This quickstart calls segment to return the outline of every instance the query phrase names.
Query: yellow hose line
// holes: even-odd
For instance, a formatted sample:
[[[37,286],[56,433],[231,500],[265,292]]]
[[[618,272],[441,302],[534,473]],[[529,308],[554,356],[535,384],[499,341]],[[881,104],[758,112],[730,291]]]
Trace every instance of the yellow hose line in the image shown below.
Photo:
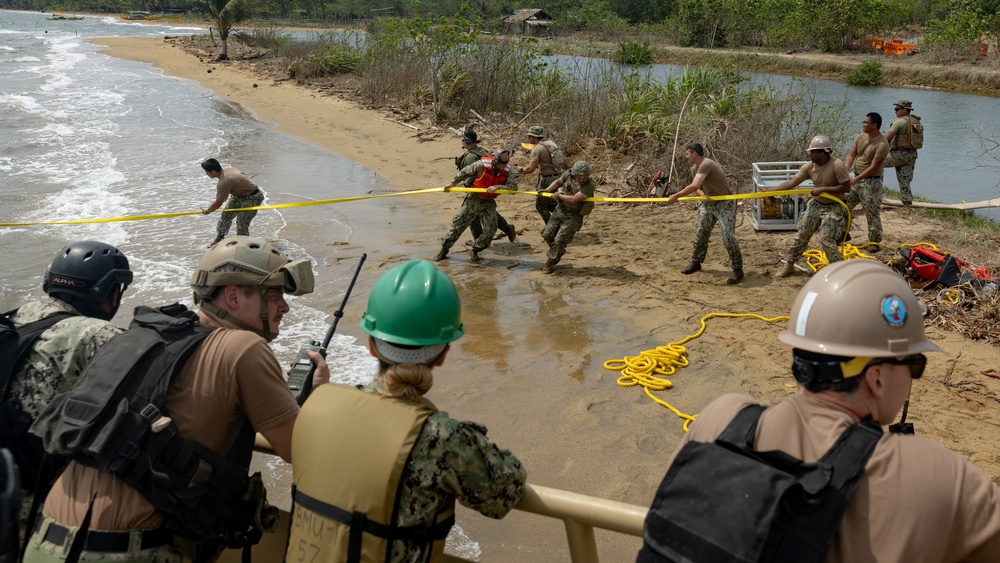
[[[618,386],[627,387],[639,385],[643,387],[645,393],[654,401],[667,408],[684,420],[683,428],[687,433],[690,423],[698,416],[685,414],[665,401],[653,395],[651,391],[662,391],[673,387],[673,383],[665,377],[659,377],[673,375],[679,369],[689,365],[684,344],[702,335],[706,329],[708,320],[715,317],[742,318],[754,318],[770,323],[789,319],[788,315],[768,318],[752,313],[711,313],[701,318],[699,331],[678,341],[640,352],[639,356],[626,356],[621,359],[612,359],[604,362],[604,368],[611,371],[618,371],[622,374],[617,381]]]
[[[900,248],[922,246],[926,246],[931,248],[936,251],[940,252],[940,249],[932,243],[927,242],[911,243],[902,244],[894,247],[880,243],[869,242],[859,246],[856,246],[845,243],[839,247],[842,254],[845,260],[859,258],[866,259],[877,260],[874,256],[866,254],[860,250],[866,247],[875,246],[896,251]],[[814,249],[805,251],[802,255],[806,258],[806,262],[814,274],[818,271],[829,264],[826,254],[822,250]],[[888,264],[891,259],[885,262]]]
[[[444,192],[444,188],[429,188],[385,194],[370,195],[258,206],[252,207],[216,210],[215,212],[234,212],[252,210],[284,209],[341,203],[373,199]],[[201,215],[202,211],[192,211],[102,218],[53,221],[11,222],[0,222],[0,228],[9,227],[22,227],[36,225],[73,225],[95,223],[109,223],[171,218],[192,215]],[[809,193],[809,190],[785,190],[778,192],[766,192],[754,194],[741,194],[715,197],[714,200],[758,198],[792,194]],[[586,200],[597,202],[665,202],[668,198],[625,198],[593,197]],[[500,189],[495,192],[499,194],[540,195],[547,197],[555,197],[548,192],[522,191]],[[448,189],[449,192],[484,193],[486,189],[476,188],[453,187]],[[682,197],[680,201],[691,201],[706,200],[703,196]]]

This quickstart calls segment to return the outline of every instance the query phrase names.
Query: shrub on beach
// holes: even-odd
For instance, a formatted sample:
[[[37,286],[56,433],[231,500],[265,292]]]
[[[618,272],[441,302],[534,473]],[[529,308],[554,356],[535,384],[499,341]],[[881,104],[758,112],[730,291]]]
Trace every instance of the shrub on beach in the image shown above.
[[[847,74],[846,79],[847,84],[854,86],[877,86],[881,84],[884,78],[883,65],[877,61],[866,61]]]

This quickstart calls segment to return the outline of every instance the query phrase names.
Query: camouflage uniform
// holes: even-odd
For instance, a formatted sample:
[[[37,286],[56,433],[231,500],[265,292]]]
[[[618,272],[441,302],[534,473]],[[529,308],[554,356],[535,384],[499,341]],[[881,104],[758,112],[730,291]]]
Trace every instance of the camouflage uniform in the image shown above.
[[[557,263],[565,252],[566,248],[583,225],[584,219],[577,208],[572,208],[558,198],[545,198],[554,202],[557,206],[547,222],[541,233],[542,238],[548,243],[549,247],[547,258],[553,264]],[[589,197],[593,197],[596,192],[596,185],[590,178],[583,186],[578,186],[568,170],[561,175],[563,184],[559,192],[571,195],[582,192]]]
[[[184,557],[181,552],[169,544],[151,548],[141,549],[142,538],[140,530],[132,530],[130,534],[129,547],[127,551],[119,552],[107,552],[85,551],[79,557],[80,561],[119,562],[124,563],[184,563]],[[59,563],[67,561],[68,552],[72,543],[71,537],[61,546],[48,541],[42,542],[40,546],[36,546],[34,541],[28,544],[23,563]],[[57,523],[54,519],[44,515],[39,521],[37,528],[43,535],[51,524]],[[74,532],[78,527],[72,527]]]
[[[700,264],[704,261],[707,255],[711,232],[717,221],[723,242],[729,256],[730,266],[733,270],[743,270],[743,260],[738,241],[735,235],[735,223],[737,206],[735,200],[717,200],[719,201],[703,202],[699,208],[697,228],[692,257],[692,262]]]
[[[510,451],[501,449],[487,439],[485,427],[477,423],[456,421],[443,412],[436,412],[428,418],[412,449],[401,479],[396,524],[401,527],[434,524],[436,515],[450,508],[456,498],[465,506],[492,518],[503,518],[520,499],[524,491],[526,472],[522,464]],[[394,541],[389,561],[393,563],[422,563],[430,560],[430,545],[417,545],[403,541]],[[367,386],[365,391],[377,394],[379,386],[377,380]]]
[[[217,227],[217,237],[216,242],[220,241],[227,236],[235,216],[237,224],[237,235],[249,236],[249,224],[256,215],[258,211],[255,210],[251,211],[229,212],[225,211],[221,212]],[[260,206],[264,200],[264,194],[259,188],[252,193],[244,196],[230,195],[225,209],[234,209]]]
[[[456,165],[459,170],[476,162],[489,154],[485,149],[476,144],[462,155],[456,158]],[[479,238],[483,230],[480,220],[476,219],[470,225],[470,229],[474,238]],[[509,229],[509,224],[498,211],[497,214],[497,227],[501,230],[505,232]],[[466,179],[462,186],[466,187],[471,187],[475,177],[471,177]],[[473,194],[468,194],[466,198],[470,197]]]
[[[848,208],[853,210],[860,201],[865,213],[868,225],[868,241],[877,243],[883,241],[883,230],[880,215],[880,210],[883,194],[883,182],[881,177],[868,177],[857,182],[843,199]]]
[[[789,262],[794,262],[800,257],[807,246],[813,234],[819,231],[820,246],[830,263],[844,260],[837,244],[845,232],[846,212],[840,204],[821,204],[814,198],[808,201],[805,212],[799,218],[797,226],[798,230],[795,240],[785,255],[785,259]]]
[[[107,321],[82,315],[72,306],[61,299],[47,297],[42,300],[25,304],[11,317],[17,328],[57,313],[69,313],[76,316],[59,321],[44,332],[35,343],[21,368],[13,375],[8,395],[2,398],[24,412],[33,419],[37,417],[55,395],[69,391],[93,355],[114,336],[123,331]],[[33,497],[27,490],[22,490],[23,506],[21,517],[22,531],[26,525]]]
[[[912,181],[917,157],[917,149],[904,149],[892,148],[888,156],[883,163],[883,168],[895,168],[898,185],[901,196],[902,203],[912,203],[912,194],[910,185]]]
[[[491,245],[493,235],[497,230],[498,216],[496,209],[496,200],[485,198],[473,193],[468,195],[464,200],[459,210],[453,218],[452,223],[442,242],[442,247],[448,249],[452,247],[462,234],[475,220],[479,221],[483,229],[474,241],[473,250],[481,251]],[[452,181],[452,185],[464,184],[465,180],[478,178],[485,171],[481,160],[477,160],[458,172]],[[511,166],[505,185],[496,187],[511,190],[518,190],[516,174]]]

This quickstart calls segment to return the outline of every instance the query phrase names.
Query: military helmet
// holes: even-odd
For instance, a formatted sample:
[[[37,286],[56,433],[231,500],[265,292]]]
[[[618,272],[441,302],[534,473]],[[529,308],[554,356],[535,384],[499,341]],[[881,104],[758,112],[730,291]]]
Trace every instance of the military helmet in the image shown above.
[[[544,131],[542,127],[535,125],[528,128],[527,136],[539,138],[539,139],[544,138]]]
[[[807,152],[815,150],[824,150],[828,153],[832,153],[833,146],[831,140],[826,135],[816,135],[811,140],[807,149]]]
[[[47,268],[43,282],[43,291],[51,296],[61,298],[70,297],[94,304],[102,304],[120,285],[122,293],[133,280],[133,273],[130,269],[126,256],[116,247],[102,242],[88,240],[69,244],[58,253]]]
[[[500,156],[503,154],[507,154],[508,158],[508,162],[509,161],[510,155],[510,150],[506,148],[501,148],[497,150],[496,150],[494,154],[494,160],[499,161],[500,161]]]
[[[589,164],[585,161],[580,160],[574,163],[571,169],[571,173],[573,176],[584,175],[590,176],[591,170]]]
[[[461,303],[456,287],[450,278],[426,260],[411,260],[389,270],[377,280],[369,297],[367,308],[360,321],[360,328],[375,339],[375,348],[383,358],[398,363],[425,363],[437,357],[448,343],[460,338],[464,333],[461,317]]]
[[[263,288],[279,288],[289,295],[301,295],[313,292],[314,279],[310,260],[290,260],[287,255],[263,239],[249,236],[233,236],[218,242],[201,259],[190,281],[196,304],[211,300],[218,288],[228,285],[247,286]]]
[[[815,353],[853,358],[877,358],[907,356],[925,352],[943,350],[926,338],[919,302],[906,281],[889,267],[877,261],[865,259],[854,259],[828,265],[815,274],[801,289],[794,302],[788,328],[778,336],[781,341],[797,349]]]

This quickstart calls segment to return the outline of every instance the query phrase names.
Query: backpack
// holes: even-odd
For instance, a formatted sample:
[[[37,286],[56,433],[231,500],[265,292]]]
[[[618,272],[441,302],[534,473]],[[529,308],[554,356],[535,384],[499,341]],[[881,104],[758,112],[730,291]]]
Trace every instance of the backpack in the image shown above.
[[[38,417],[30,431],[40,437],[47,453],[68,457],[84,465],[113,472],[166,515],[163,526],[180,536],[208,544],[242,547],[259,542],[260,531],[277,522],[277,509],[267,504],[259,472],[251,478],[247,475],[255,434],[247,422],[227,456],[219,455],[196,441],[181,437],[165,406],[169,386],[194,351],[213,330],[196,324],[197,315],[178,304],[158,308],[137,307],[129,330],[114,337],[96,353],[71,391],[57,396]]]
[[[644,543],[636,562],[736,563],[771,562],[823,563],[840,522],[867,462],[882,434],[882,428],[870,421],[850,426],[833,446],[817,463],[805,463],[781,451],[756,452],[752,446],[758,419],[766,407],[751,404],[739,412],[714,443],[689,442],[681,449],[662,482],[644,524]]]
[[[55,476],[61,468],[62,464],[54,460],[45,463],[45,453],[38,439],[27,434],[32,418],[7,400],[11,382],[40,336],[54,324],[67,318],[75,316],[70,313],[57,313],[25,325],[17,329],[10,317],[16,310],[0,315],[0,448],[7,448],[20,469],[22,487],[35,492],[40,485],[47,485]]]
[[[552,163],[555,166],[560,170],[565,169],[566,158],[564,153],[561,148],[552,141],[546,140],[539,143],[546,148],[550,155]]]
[[[911,115],[906,117],[908,125],[906,139],[907,146],[901,146],[905,143],[896,142],[897,148],[910,149],[920,149],[923,147],[924,131],[924,127],[921,122],[921,118],[915,115]]]

